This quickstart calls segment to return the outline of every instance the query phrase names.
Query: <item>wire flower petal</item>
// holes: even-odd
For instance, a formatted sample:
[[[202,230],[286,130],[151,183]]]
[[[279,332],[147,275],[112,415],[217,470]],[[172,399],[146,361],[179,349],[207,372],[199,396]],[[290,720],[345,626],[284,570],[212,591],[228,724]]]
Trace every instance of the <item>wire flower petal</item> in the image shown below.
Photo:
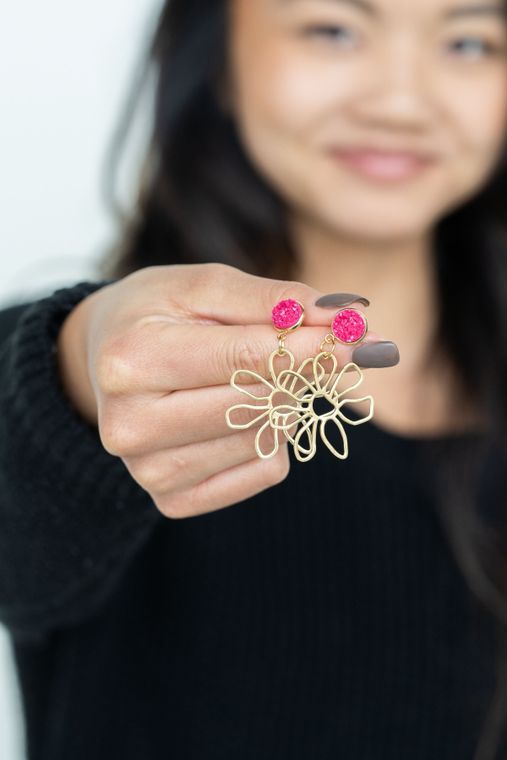
[[[267,380],[257,373],[247,369],[239,369],[234,371],[230,381],[231,386],[252,398],[261,400],[265,400],[269,399],[274,389],[273,385]],[[263,384],[269,392],[265,395],[258,396],[250,391],[242,385],[238,385],[236,379],[239,374],[246,375],[254,380]]]
[[[255,437],[255,448],[260,458],[267,459],[275,455],[279,447],[278,430],[271,428],[269,417],[264,424],[258,430]],[[263,452],[261,439],[265,430],[269,430],[273,443],[271,449],[267,453]]]
[[[343,366],[330,388],[328,393],[336,394],[338,398],[344,395],[344,394],[353,390],[360,385],[363,379],[363,374],[358,366],[353,362],[348,362]],[[358,376],[356,382],[350,385],[348,385],[340,391],[336,390],[345,374],[349,372],[349,368],[352,368],[354,372],[356,372]],[[348,382],[348,377],[346,379]]]
[[[316,434],[317,422],[316,417],[312,416],[305,419],[294,437],[294,452],[297,459],[302,462],[307,461],[315,455],[316,451]],[[310,447],[305,449],[301,442],[301,439],[306,433]]]
[[[275,350],[270,354],[269,361],[269,369],[272,380],[272,383],[275,388],[278,384],[279,378],[280,373],[284,370],[276,370],[274,365],[275,359],[281,355]],[[289,367],[286,367],[285,370],[291,370],[293,369],[295,362],[295,358],[293,354],[288,349],[284,348],[282,355],[289,355]]]
[[[272,408],[269,412],[270,421],[273,427],[277,429],[285,430],[293,426],[295,423],[300,421],[305,414],[305,411],[302,407],[295,405],[282,404]],[[287,419],[288,417],[297,417],[288,423]],[[282,421],[280,423],[280,417]]]
[[[308,365],[312,365],[312,374],[313,380],[308,380],[305,376],[305,388],[308,384],[313,390],[317,387],[316,383],[318,383],[326,372],[326,371],[320,362],[314,363],[314,357],[307,357],[300,365],[297,370],[297,375],[303,375],[303,371]],[[295,392],[294,388],[299,378],[294,378],[291,384],[287,385],[284,384],[286,389],[287,390],[299,397],[299,392]],[[318,371],[319,367],[321,371]]]
[[[322,357],[322,352],[313,358],[313,362],[314,384],[318,391],[324,393],[329,393],[328,385],[336,370],[337,362],[336,357],[332,353],[328,358],[332,364],[332,368],[329,372],[325,372],[325,369],[319,376],[318,370],[318,366],[322,367],[320,360]],[[326,380],[322,381],[323,374],[327,374]]]
[[[374,407],[374,400],[371,395],[360,398],[352,398],[348,399],[346,398],[340,401],[336,409],[336,414],[343,420],[349,424],[355,426],[363,423],[369,420],[373,417]],[[342,407],[346,404],[352,404],[361,402],[364,401],[369,401],[369,410],[366,416],[356,419],[350,419],[343,411]]]
[[[348,455],[348,440],[342,423],[334,416],[330,416],[321,420],[320,425],[320,435],[325,444],[335,456],[341,459],[345,459]],[[331,422],[335,424],[340,434],[343,447],[343,451],[338,451],[336,447],[330,441],[326,432],[326,428]]]
[[[277,384],[278,388],[292,397],[297,402],[301,401],[303,398],[313,396],[315,392],[315,388],[311,381],[306,378],[298,371],[287,369],[281,371],[278,377]],[[298,381],[301,383],[301,388],[295,392],[294,388]]]
[[[229,426],[234,429],[245,429],[250,427],[261,420],[265,416],[269,414],[270,408],[269,404],[263,405],[237,404],[230,407],[226,410],[226,421]],[[230,413],[236,409],[263,410],[258,416],[245,423],[233,423],[230,417]]]

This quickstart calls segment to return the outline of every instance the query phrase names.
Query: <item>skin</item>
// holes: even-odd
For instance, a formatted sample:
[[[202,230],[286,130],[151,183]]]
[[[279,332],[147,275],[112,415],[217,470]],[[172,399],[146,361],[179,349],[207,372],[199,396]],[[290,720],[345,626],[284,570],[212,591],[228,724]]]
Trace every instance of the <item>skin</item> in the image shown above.
[[[377,421],[397,431],[435,432],[468,422],[474,411],[459,409],[459,422],[451,406],[456,386],[448,367],[426,368],[420,361],[434,324],[436,294],[430,259],[433,226],[444,214],[477,193],[491,174],[503,149],[507,125],[506,21],[499,12],[502,4],[489,0],[477,0],[472,4],[482,11],[446,18],[446,12],[471,6],[467,0],[370,0],[371,13],[352,0],[231,0],[229,7],[229,65],[223,102],[235,120],[243,143],[255,166],[288,202],[290,228],[299,261],[292,277],[325,292],[348,291],[369,297],[368,319],[378,332],[396,342],[403,360],[387,374],[372,368],[360,390],[375,395]],[[326,155],[329,145],[358,143],[421,147],[435,152],[438,161],[420,176],[395,183],[373,181],[351,171]]]
[[[254,429],[229,429],[224,414],[231,405],[246,401],[229,383],[233,369],[248,368],[268,378],[268,357],[275,345],[269,310],[281,299],[293,297],[305,305],[305,325],[289,336],[297,365],[315,352],[329,326],[334,310],[315,307],[316,298],[332,291],[352,292],[369,298],[367,343],[385,337],[399,345],[399,365],[365,370],[360,388],[347,394],[349,398],[374,395],[376,424],[399,433],[441,432],[457,422],[450,416],[453,381],[445,367],[421,367],[420,358],[432,326],[435,298],[430,263],[432,228],[442,214],[479,190],[499,157],[506,129],[506,22],[491,14],[443,23],[441,13],[468,0],[372,0],[376,18],[338,0],[230,0],[229,69],[218,93],[221,105],[232,113],[252,161],[287,201],[288,220],[299,257],[292,281],[254,277],[235,268],[216,264],[146,267],[83,299],[68,315],[59,333],[57,357],[64,389],[79,413],[98,429],[105,450],[121,458],[135,480],[150,494],[159,511],[171,518],[194,516],[240,502],[284,479],[289,471],[288,444],[283,440],[274,458],[260,461],[253,449]],[[375,183],[342,168],[324,154],[324,145],[338,141],[421,145],[437,152],[440,160],[422,176],[394,184]],[[474,56],[455,53],[456,40],[471,36],[486,39],[499,49],[495,54]],[[334,39],[301,35],[304,26],[321,24],[350,27],[345,47]],[[336,344],[334,352],[340,368],[351,359],[352,347]],[[252,412],[243,412],[240,422],[249,422]],[[484,8],[489,0],[473,0]],[[468,411],[460,409],[460,424]]]

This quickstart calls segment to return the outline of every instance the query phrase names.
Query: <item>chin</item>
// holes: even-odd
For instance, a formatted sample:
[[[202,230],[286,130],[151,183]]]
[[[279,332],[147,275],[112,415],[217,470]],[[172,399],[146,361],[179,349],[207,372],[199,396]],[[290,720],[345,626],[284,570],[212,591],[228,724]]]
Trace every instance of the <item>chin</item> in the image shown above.
[[[357,207],[351,208],[348,214],[346,208],[341,207],[338,213],[330,211],[325,214],[318,214],[318,222],[335,231],[338,237],[349,237],[353,239],[371,240],[372,244],[377,242],[401,239],[412,239],[420,237],[428,233],[433,227],[437,219],[436,215],[421,215],[419,208],[419,213],[408,213],[403,208],[397,209],[392,207],[388,210],[379,211],[378,207],[361,206],[359,201]]]
[[[327,224],[359,236],[385,237],[414,236],[420,235],[432,228],[443,214],[450,201],[449,187],[433,181],[429,184],[403,183],[372,187],[366,184],[361,187],[344,177],[343,182],[328,182],[326,177],[322,177],[322,182],[315,182],[319,176],[314,175],[311,187],[307,185],[303,198],[312,209],[307,208],[307,213],[321,218]],[[306,185],[301,178],[301,188]]]

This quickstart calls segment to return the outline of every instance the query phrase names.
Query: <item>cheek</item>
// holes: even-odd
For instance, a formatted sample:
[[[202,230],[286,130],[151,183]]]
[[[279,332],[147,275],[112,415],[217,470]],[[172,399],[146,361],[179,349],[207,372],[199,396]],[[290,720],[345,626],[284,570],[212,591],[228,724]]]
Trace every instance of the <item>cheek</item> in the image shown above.
[[[272,50],[266,45],[262,52],[262,60],[253,65],[244,60],[237,65],[236,74],[236,115],[242,130],[255,139],[257,133],[264,135],[271,134],[271,139],[277,139],[282,143],[286,138],[300,134],[307,135],[309,131],[321,118],[326,103],[325,94],[328,90],[321,81],[316,88],[316,78],[308,66],[302,65],[298,58],[283,50],[283,46],[275,45]]]
[[[464,157],[468,156],[470,169],[474,168],[479,175],[486,174],[494,165],[503,148],[507,127],[507,73],[500,73],[496,76],[491,76],[472,92],[469,87],[465,87],[463,92],[455,91],[452,102],[449,106],[452,110],[456,130],[461,136],[461,143],[456,146],[462,149]]]
[[[336,76],[329,82],[324,81],[329,72],[316,72],[309,62],[302,62],[299,56],[276,45],[276,50],[264,49],[260,67],[238,68],[238,94],[235,117],[238,132],[246,152],[256,169],[273,188],[288,202],[308,208],[320,207],[322,200],[318,189],[327,184],[327,177],[321,174],[330,170],[322,165],[322,145],[329,143],[330,137],[340,135],[338,120],[342,107],[349,95],[337,86]]]
[[[337,84],[336,72],[329,72],[329,66],[319,66],[294,37],[295,32],[264,23],[246,1],[238,0],[236,16],[232,25],[230,60],[233,110],[237,128],[247,151],[259,169],[272,176],[283,167],[282,175],[303,160],[305,152],[314,146],[319,137],[319,130],[346,95]]]

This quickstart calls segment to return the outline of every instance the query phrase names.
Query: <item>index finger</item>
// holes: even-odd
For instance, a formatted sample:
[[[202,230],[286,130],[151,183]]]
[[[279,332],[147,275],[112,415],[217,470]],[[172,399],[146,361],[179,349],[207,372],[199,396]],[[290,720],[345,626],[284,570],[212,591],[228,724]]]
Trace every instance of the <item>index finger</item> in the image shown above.
[[[329,323],[329,307],[315,305],[316,300],[324,296],[322,292],[304,283],[294,280],[274,279],[248,273],[230,265],[218,263],[208,263],[196,265],[182,265],[192,267],[185,281],[185,292],[180,295],[188,312],[196,321],[200,320],[204,323],[214,322],[230,325],[248,325],[271,324],[271,310],[279,301],[291,298],[299,301],[304,307],[304,324],[309,326]],[[370,305],[368,299],[359,296],[354,300],[350,293],[352,300],[346,303],[361,309]],[[162,294],[164,289],[164,277],[161,276],[161,288]]]
[[[293,369],[297,369],[305,359],[318,353],[323,339],[330,330],[331,319],[329,309],[315,306],[315,301],[322,293],[302,283],[270,280],[265,278],[247,275],[232,279],[236,286],[228,297],[219,289],[204,298],[192,324],[176,324],[163,318],[143,323],[137,328],[126,352],[116,358],[110,357],[112,365],[107,386],[110,392],[144,392],[167,393],[175,390],[229,384],[234,370],[248,370],[242,377],[242,383],[260,382],[249,373],[254,373],[269,381],[273,378],[270,356],[278,348],[277,331],[271,322],[271,311],[275,303],[292,297],[305,305],[304,325],[287,335],[284,346],[294,355]],[[346,345],[337,341],[333,351],[339,369],[350,360],[356,344]],[[290,356],[274,358],[277,370],[290,368]],[[369,330],[361,342],[378,341],[382,337]],[[218,319],[235,319],[234,324],[222,324]],[[356,302],[358,308],[362,311],[362,303]],[[250,321],[260,317],[260,322]]]

